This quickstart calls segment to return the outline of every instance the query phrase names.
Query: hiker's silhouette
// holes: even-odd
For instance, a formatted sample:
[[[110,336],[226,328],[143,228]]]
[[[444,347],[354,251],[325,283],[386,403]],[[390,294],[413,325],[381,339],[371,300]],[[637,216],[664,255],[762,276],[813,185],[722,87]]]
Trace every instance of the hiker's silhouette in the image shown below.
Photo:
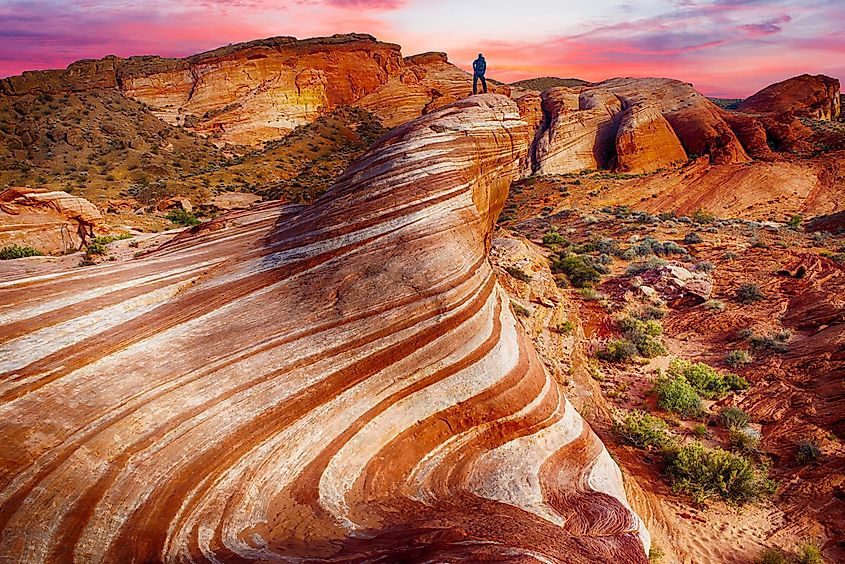
[[[479,78],[482,84],[484,93],[487,93],[487,85],[485,77],[486,67],[486,61],[480,52],[477,59],[473,63],[473,68],[474,72],[473,77],[473,94],[477,94],[478,89],[477,89]]]

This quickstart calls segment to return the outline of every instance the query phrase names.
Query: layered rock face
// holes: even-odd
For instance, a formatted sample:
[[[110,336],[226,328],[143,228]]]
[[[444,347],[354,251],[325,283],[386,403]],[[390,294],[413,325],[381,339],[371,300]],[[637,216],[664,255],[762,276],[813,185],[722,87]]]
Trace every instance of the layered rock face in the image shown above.
[[[194,131],[229,143],[254,144],[283,136],[295,128],[310,122],[323,113],[344,105],[356,105],[374,112],[387,127],[393,127],[466,96],[471,92],[471,76],[449,63],[444,53],[430,53],[404,58],[398,45],[380,42],[370,35],[352,34],[302,40],[289,37],[277,37],[228,46],[182,59],[154,57],[107,58],[99,61],[80,61],[63,70],[29,72],[0,81],[0,93],[13,96],[36,92],[52,93],[117,88],[127,97],[147,104],[156,115],[172,125],[182,125]],[[508,87],[493,87],[493,91],[509,94]]]
[[[535,172],[543,174],[562,174],[587,169],[596,169],[608,166],[613,156],[614,139],[619,126],[622,110],[621,101],[612,94],[599,90],[588,91],[579,94],[577,90],[559,86],[542,93],[542,107],[547,119],[547,125],[536,141],[534,166]]]
[[[805,74],[769,86],[754,95],[743,101],[739,107],[740,111],[763,113],[777,113],[791,112],[796,115],[808,117],[819,120],[836,120],[841,114],[840,87],[839,80],[823,75],[814,75]]]
[[[77,249],[90,237],[94,235],[94,229],[100,227],[104,220],[99,210],[89,200],[58,191],[51,191],[28,188],[10,188],[0,193],[0,246],[15,244],[23,246],[30,246],[47,253],[57,253]]]
[[[609,168],[632,173],[645,173],[687,162],[689,155],[708,155],[712,162],[719,164],[747,162],[749,158],[739,139],[726,121],[724,112],[696,91],[690,84],[668,79],[640,79],[618,78],[582,88],[553,88],[543,93],[543,109],[546,117],[543,132],[538,136],[533,171],[544,174],[559,174],[586,169]]]
[[[512,101],[494,94],[460,101],[395,130],[348,170],[325,196],[309,207],[270,204],[220,217],[143,258],[119,265],[0,281],[0,439],[5,447],[0,476],[0,559],[12,561],[229,561],[286,559],[427,561],[530,560],[561,562],[647,562],[648,534],[626,504],[618,468],[546,370],[512,313],[486,257],[494,222],[529,146],[529,130]]]

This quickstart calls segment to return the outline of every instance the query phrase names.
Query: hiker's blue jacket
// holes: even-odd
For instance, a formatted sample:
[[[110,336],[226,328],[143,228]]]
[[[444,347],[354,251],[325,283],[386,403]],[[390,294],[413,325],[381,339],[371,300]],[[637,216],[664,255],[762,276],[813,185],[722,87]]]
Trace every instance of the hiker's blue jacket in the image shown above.
[[[484,76],[486,69],[486,60],[482,57],[480,57],[473,62],[474,74],[480,76]]]

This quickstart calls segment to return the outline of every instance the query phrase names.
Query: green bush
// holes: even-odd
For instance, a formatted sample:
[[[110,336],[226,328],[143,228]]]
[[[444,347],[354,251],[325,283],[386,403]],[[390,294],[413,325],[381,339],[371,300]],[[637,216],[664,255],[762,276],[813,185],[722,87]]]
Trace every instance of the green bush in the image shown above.
[[[638,350],[636,345],[625,338],[620,340],[612,340],[608,342],[603,350],[598,351],[597,357],[605,361],[621,363],[630,361],[637,355]]]
[[[707,309],[713,311],[724,312],[726,307],[723,301],[712,299],[714,300],[709,300],[702,305]]]
[[[702,424],[697,424],[692,428],[692,433],[697,437],[701,438],[706,437],[710,435],[709,431],[706,425]]]
[[[509,275],[510,275],[518,280],[525,282],[530,282],[532,279],[532,277],[517,267],[510,266],[505,268]]]
[[[703,240],[701,236],[696,232],[689,232],[684,238],[684,243],[692,245],[701,243]]]
[[[545,246],[554,245],[569,246],[570,242],[563,236],[559,233],[555,231],[550,231],[544,235],[542,241]]]
[[[803,440],[798,443],[798,445],[795,456],[798,463],[802,465],[807,465],[817,461],[821,456],[821,450],[819,446],[815,441],[807,440]]]
[[[801,214],[792,216],[788,222],[788,225],[793,228],[798,228],[801,224],[803,222],[803,218]]]
[[[728,430],[738,430],[747,426],[750,422],[750,416],[740,408],[736,407],[725,407],[720,414],[720,421]]]
[[[528,309],[521,305],[515,302],[511,302],[511,307],[515,315],[526,318],[530,317],[531,313]]]
[[[704,363],[693,363],[679,359],[675,359],[670,363],[667,372],[670,376],[683,376],[686,380],[700,396],[709,399],[718,399],[732,390],[748,389],[748,382],[736,375],[722,373]]]
[[[776,332],[767,335],[757,335],[752,332],[747,338],[753,348],[770,350],[777,353],[786,353],[789,349],[788,342],[792,335],[792,331],[787,330]]]
[[[660,564],[665,556],[665,552],[657,546],[652,544],[649,550],[648,557],[650,564]]]
[[[36,256],[42,256],[43,253],[29,246],[25,246],[11,245],[13,246],[0,248],[0,260],[7,260],[27,257]]]
[[[572,333],[574,329],[574,325],[571,321],[567,320],[560,323],[557,327],[557,333],[564,335],[568,335]]]
[[[191,226],[200,224],[201,222],[194,214],[181,209],[172,209],[165,217],[173,223],[176,224],[186,226]]]
[[[131,238],[133,236],[129,233],[121,233],[123,234],[114,235],[98,236],[91,239],[91,243],[98,243],[102,245],[106,245],[118,240],[123,240]]]
[[[87,246],[85,255],[90,256],[96,255],[105,255],[106,251],[105,245],[99,242],[92,240]]]
[[[599,271],[593,266],[586,263],[582,256],[570,254],[558,260],[553,260],[552,267],[552,272],[565,274],[573,287],[580,288],[589,287],[600,281],[601,275]]]
[[[667,264],[664,259],[657,258],[653,258],[646,261],[634,263],[629,266],[626,271],[626,275],[630,277],[637,276],[649,271],[659,268]]]
[[[751,461],[741,456],[719,449],[710,449],[695,441],[680,447],[664,449],[665,471],[672,481],[674,491],[690,494],[697,503],[701,503],[710,498],[716,496],[733,503],[741,504],[754,501],[774,491],[775,485],[767,476],[766,468],[759,468]]]
[[[631,316],[626,316],[618,321],[619,326],[627,340],[635,344],[639,353],[645,358],[652,358],[667,353],[659,337],[663,333],[663,328],[659,321],[653,320],[644,321]]]
[[[725,362],[730,366],[735,368],[741,366],[751,363],[752,359],[751,355],[746,350],[739,349],[733,350],[727,353],[725,357]]]
[[[820,548],[815,544],[807,542],[801,545],[798,550],[797,561],[798,564],[823,564],[824,560],[822,556]]]
[[[658,396],[657,406],[661,409],[692,417],[701,414],[702,410],[702,402],[699,396],[683,375],[669,376],[664,375],[658,378],[655,383],[654,390]]]
[[[748,305],[764,299],[764,295],[757,284],[747,283],[743,283],[736,291],[735,296],[740,303]]]
[[[643,449],[655,448],[659,450],[670,444],[672,440],[667,431],[667,425],[663,420],[643,411],[635,410],[627,413],[623,419],[613,421],[612,430],[624,443]]]
[[[712,223],[715,219],[715,215],[708,211],[702,209],[698,209],[692,214],[691,218],[693,222],[700,224],[707,224]]]
[[[771,548],[766,548],[760,555],[755,562],[757,564],[787,564],[787,557],[782,551]]]
[[[760,438],[756,432],[751,429],[737,429],[729,431],[729,441],[732,451],[745,455],[755,455],[759,454]]]

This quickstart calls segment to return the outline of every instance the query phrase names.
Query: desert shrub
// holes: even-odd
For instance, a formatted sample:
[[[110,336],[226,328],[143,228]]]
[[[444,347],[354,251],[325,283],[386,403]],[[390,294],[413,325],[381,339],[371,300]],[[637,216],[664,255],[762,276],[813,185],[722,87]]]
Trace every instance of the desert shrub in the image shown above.
[[[653,258],[646,261],[634,263],[629,266],[626,271],[626,275],[630,277],[640,275],[644,273],[661,267],[666,265],[666,261],[658,258]]]
[[[693,363],[679,359],[675,359],[670,363],[667,372],[670,376],[682,376],[693,388],[699,395],[707,399],[716,399],[723,396],[731,390],[747,389],[748,385],[747,381],[735,375],[724,374],[704,363]]]
[[[742,283],[736,291],[735,296],[738,301],[743,304],[751,304],[764,299],[764,295],[757,284],[747,283]]]
[[[646,358],[653,358],[667,352],[659,338],[663,331],[663,328],[659,321],[653,320],[644,321],[631,316],[627,316],[619,320],[619,326],[627,340],[635,344],[640,355]]]
[[[701,414],[702,410],[702,402],[700,397],[695,390],[684,377],[683,375],[671,376],[664,375],[658,378],[655,383],[654,388],[658,398],[657,405],[660,409],[673,412],[692,417]]]
[[[34,248],[26,246],[13,245],[8,247],[3,247],[0,251],[0,260],[7,260],[27,257],[36,256],[41,256],[44,254]]]
[[[792,335],[791,331],[787,330],[776,332],[767,335],[757,335],[752,332],[747,339],[754,348],[770,350],[777,353],[784,353],[789,351],[788,342]]]
[[[181,209],[173,209],[165,217],[173,223],[178,225],[189,226],[197,225],[202,222],[193,214]]]
[[[622,252],[617,241],[614,239],[606,237],[602,237],[596,241],[596,250],[600,253],[608,255],[621,256]]]
[[[788,222],[788,225],[793,228],[798,228],[801,224],[803,221],[803,217],[799,214],[800,215],[795,215],[790,218]]]
[[[709,300],[702,305],[707,309],[713,311],[721,312],[725,311],[726,307],[723,301],[712,299],[714,300]]]
[[[664,551],[657,546],[652,544],[649,550],[648,557],[650,564],[660,564],[665,556]]]
[[[652,305],[646,305],[634,315],[639,319],[645,321],[663,319],[668,312],[665,308]]]
[[[93,243],[98,243],[104,245],[106,245],[118,240],[123,240],[128,239],[133,237],[130,233],[123,233],[116,235],[110,235],[94,237],[91,241]]]
[[[638,352],[637,346],[626,338],[619,340],[612,340],[607,343],[604,349],[597,352],[597,357],[608,362],[615,362],[620,363],[627,362],[634,358]]]
[[[574,325],[571,321],[567,320],[560,323],[557,327],[557,333],[564,335],[568,335],[572,333],[574,329]]]
[[[802,465],[807,465],[817,461],[822,455],[819,445],[815,441],[809,440],[803,440],[798,443],[795,457],[797,462]]]
[[[684,243],[692,245],[701,243],[703,240],[701,236],[696,232],[689,232],[684,238]]]
[[[715,266],[712,262],[708,261],[703,261],[696,264],[695,269],[696,271],[706,273],[710,273],[715,270]]]
[[[729,441],[732,451],[745,455],[757,455],[759,452],[760,436],[754,429],[737,429],[729,431]]]
[[[725,357],[725,362],[730,366],[735,368],[741,366],[748,364],[752,361],[752,357],[746,350],[740,349],[736,349],[727,353]]]
[[[634,410],[627,413],[624,418],[613,421],[612,430],[624,443],[643,449],[653,448],[658,450],[668,445],[672,440],[667,431],[667,425],[663,420],[644,411]]]
[[[709,431],[706,425],[700,423],[693,426],[692,432],[696,437],[701,438],[709,436]]]
[[[96,241],[97,240],[93,240],[87,245],[86,252],[87,256],[99,255],[103,255],[107,252],[104,244]]]
[[[797,564],[823,564],[824,560],[822,556],[820,548],[816,544],[807,542],[799,546],[796,560]]]
[[[763,550],[759,557],[755,560],[755,564],[787,564],[787,557],[783,552],[777,549],[769,548]]]
[[[525,282],[530,282],[532,278],[529,274],[526,273],[522,270],[516,267],[510,266],[505,268],[509,275],[510,275],[518,280]]]
[[[591,287],[578,288],[578,294],[584,299],[590,301],[597,301],[601,302],[607,299],[607,296],[597,291]]]
[[[720,421],[728,430],[737,430],[746,427],[750,422],[750,416],[740,408],[734,407],[725,407],[720,414]]]
[[[583,258],[578,255],[570,254],[560,259],[552,262],[552,272],[565,274],[573,287],[580,288],[588,287],[595,283],[599,282],[601,275],[599,271],[585,262]]]
[[[708,211],[702,209],[698,209],[692,214],[691,218],[693,222],[700,224],[707,224],[712,223],[715,219],[715,215]]]
[[[515,302],[511,302],[511,307],[515,315],[522,317],[530,317],[531,313],[528,309],[521,305]]]
[[[544,235],[542,241],[544,245],[554,245],[569,246],[570,242],[566,238],[556,231],[550,231]]]
[[[739,330],[738,330],[736,334],[736,338],[742,340],[750,340],[755,334],[754,330],[750,328],[744,328]]]
[[[766,469],[758,467],[751,461],[739,455],[720,449],[710,449],[695,441],[680,447],[664,449],[665,471],[672,481],[674,491],[690,494],[697,503],[701,503],[710,498],[716,496],[733,503],[741,504],[754,501],[774,491],[775,484],[768,479]]]

